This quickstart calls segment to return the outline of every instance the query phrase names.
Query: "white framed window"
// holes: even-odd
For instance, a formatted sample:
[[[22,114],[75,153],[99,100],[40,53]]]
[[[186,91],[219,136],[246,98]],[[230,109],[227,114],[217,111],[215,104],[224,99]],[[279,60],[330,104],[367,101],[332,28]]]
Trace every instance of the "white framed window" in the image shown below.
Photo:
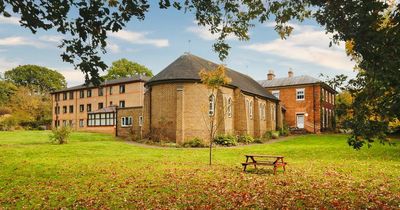
[[[249,101],[249,116],[251,120],[253,117],[253,101]]]
[[[279,99],[280,95],[280,91],[278,90],[274,90],[273,92],[272,90],[272,95],[273,95],[277,98]]]
[[[209,116],[214,116],[215,112],[215,97],[213,94],[209,96]]]
[[[230,96],[227,101],[227,113],[229,118],[232,117],[232,100]]]
[[[139,120],[138,120],[140,128],[142,125],[143,127],[143,116],[139,116]]]
[[[260,111],[259,109],[260,115],[260,119],[265,120],[265,104],[261,103],[259,107]]]
[[[322,128],[325,128],[325,108],[322,108]]]
[[[132,126],[132,117],[130,116],[126,117],[122,117],[121,120],[121,126],[123,127],[127,127]]]
[[[303,88],[299,89],[296,89],[296,100],[304,100],[305,98],[305,89]]]
[[[332,104],[335,105],[335,94],[332,94]]]

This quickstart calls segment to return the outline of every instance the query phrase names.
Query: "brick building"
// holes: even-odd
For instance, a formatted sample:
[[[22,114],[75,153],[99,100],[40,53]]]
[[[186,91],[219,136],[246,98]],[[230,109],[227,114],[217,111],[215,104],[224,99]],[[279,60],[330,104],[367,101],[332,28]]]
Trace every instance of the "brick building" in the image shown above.
[[[141,106],[143,106],[144,83],[150,78],[135,76],[137,77],[124,78],[106,81],[96,88],[92,85],[81,85],[54,92],[52,93],[53,115],[52,126],[55,127],[63,125],[67,125],[77,130],[91,131],[109,133],[114,133],[115,131],[117,108]]]
[[[319,133],[323,131],[332,129],[334,127],[335,119],[335,97],[336,91],[320,80],[312,77],[303,75],[301,76],[294,76],[293,70],[288,72],[288,77],[284,78],[275,78],[274,72],[270,71],[267,76],[267,80],[258,81],[265,89],[271,93],[281,101],[281,104],[286,110],[284,117],[287,124],[293,129],[302,129],[312,133]]]
[[[180,143],[193,138],[198,137],[204,140],[208,140],[208,124],[209,114],[215,115],[216,120],[219,124],[218,133],[247,134],[258,137],[267,131],[274,130],[278,127],[282,126],[282,119],[278,100],[253,79],[236,71],[227,68],[226,74],[232,81],[230,84],[223,87],[214,95],[201,83],[199,75],[200,70],[204,69],[209,70],[214,69],[219,65],[190,54],[185,54],[166,67],[166,68],[149,80],[146,84],[146,89],[143,113],[144,121],[142,133],[145,135],[156,136],[161,136],[164,140],[168,139]]]

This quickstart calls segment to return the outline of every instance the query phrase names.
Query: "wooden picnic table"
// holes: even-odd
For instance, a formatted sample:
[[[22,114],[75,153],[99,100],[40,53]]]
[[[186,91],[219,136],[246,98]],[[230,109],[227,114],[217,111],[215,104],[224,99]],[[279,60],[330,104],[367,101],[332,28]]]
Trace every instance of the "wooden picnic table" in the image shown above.
[[[288,163],[284,162],[284,156],[265,155],[251,154],[247,154],[246,156],[245,154],[246,160],[246,162],[242,164],[244,168],[244,171],[246,171],[246,167],[249,165],[254,165],[255,169],[257,169],[257,165],[267,165],[274,166],[274,174],[276,174],[276,169],[279,167],[283,167],[284,173],[285,171],[285,167],[287,164]]]

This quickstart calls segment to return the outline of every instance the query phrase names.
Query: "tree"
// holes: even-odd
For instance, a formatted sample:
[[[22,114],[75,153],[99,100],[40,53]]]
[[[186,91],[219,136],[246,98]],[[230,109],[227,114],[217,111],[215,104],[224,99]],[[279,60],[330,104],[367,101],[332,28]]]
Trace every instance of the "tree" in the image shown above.
[[[208,88],[209,92],[209,97],[210,109],[208,109],[208,119],[207,126],[209,133],[209,164],[212,165],[212,147],[215,135],[218,129],[219,123],[216,118],[215,108],[218,103],[217,93],[221,86],[229,84],[231,81],[231,79],[225,75],[225,68],[223,65],[219,65],[216,69],[212,70],[208,70],[202,69],[199,73],[202,83]],[[226,114],[224,113],[216,113],[219,114]]]
[[[272,0],[268,1],[256,0],[252,1],[238,0],[227,1],[213,0],[209,1],[193,0],[159,0],[159,8],[163,9],[172,8],[194,13],[198,25],[209,27],[210,32],[219,36],[212,48],[219,54],[221,60],[227,57],[230,46],[224,40],[230,35],[234,35],[240,40],[249,40],[249,29],[254,26],[255,21],[263,23],[272,18],[276,23],[275,30],[284,38],[292,33],[293,27],[287,24],[290,20],[302,21],[308,18],[313,18],[323,27],[327,33],[332,34],[332,44],[344,41],[346,45],[351,46],[351,55],[358,60],[357,68],[359,73],[354,83],[355,90],[351,93],[355,95],[353,126],[354,134],[348,143],[357,149],[367,142],[372,142],[376,137],[384,141],[389,122],[400,117],[400,61],[397,56],[400,49],[400,4],[393,0],[384,1],[372,0],[359,1],[339,0]],[[150,6],[148,0],[134,1],[118,1],[114,0],[102,1],[55,1],[39,0],[35,1],[9,0],[1,0],[0,5],[0,13],[9,18],[10,12],[5,8],[12,8],[13,12],[21,15],[21,25],[28,28],[34,33],[39,29],[49,30],[54,29],[70,38],[65,38],[60,45],[64,50],[61,56],[64,61],[72,63],[84,72],[87,80],[91,77],[93,82],[98,84],[100,78],[98,72],[107,68],[99,56],[99,52],[105,52],[107,33],[119,31],[133,18],[143,20]]]
[[[7,81],[1,80],[0,81],[0,107],[5,105],[9,100],[12,95],[13,94],[14,94],[17,89],[17,87],[12,83]]]
[[[103,77],[108,80],[113,79],[117,79],[117,78],[133,76],[138,75],[149,76],[149,77],[153,76],[152,71],[143,65],[140,64],[135,62],[130,61],[124,58],[121,59],[113,62],[111,67],[108,69],[108,73]]]
[[[13,83],[18,86],[23,86],[28,88],[32,90],[37,93],[42,94],[49,93],[49,92],[62,89],[66,87],[66,82],[64,76],[58,72],[54,70],[48,69],[48,68],[35,65],[23,65],[12,69],[5,72],[4,76],[6,80]]]

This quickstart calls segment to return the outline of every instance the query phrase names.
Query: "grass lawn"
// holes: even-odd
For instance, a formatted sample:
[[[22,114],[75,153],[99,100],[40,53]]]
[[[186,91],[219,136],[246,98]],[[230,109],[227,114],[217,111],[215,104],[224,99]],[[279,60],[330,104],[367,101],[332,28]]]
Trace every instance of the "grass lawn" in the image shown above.
[[[400,208],[400,145],[394,147],[375,143],[371,149],[365,148],[358,152],[347,146],[345,135],[316,135],[289,137],[287,141],[273,143],[231,148],[215,148],[213,152],[214,166],[208,166],[208,149],[157,148],[137,146],[116,139],[110,135],[86,133],[74,133],[67,145],[50,144],[48,138],[49,133],[44,131],[19,131],[17,132],[0,132],[0,208],[31,208],[42,209],[66,207],[71,208],[197,208],[283,208],[287,207],[296,208],[320,207],[331,208]],[[270,154],[283,155],[289,164],[285,175],[280,171],[275,177],[272,173],[272,167],[266,167],[262,170],[244,173],[240,164],[247,153]]]

